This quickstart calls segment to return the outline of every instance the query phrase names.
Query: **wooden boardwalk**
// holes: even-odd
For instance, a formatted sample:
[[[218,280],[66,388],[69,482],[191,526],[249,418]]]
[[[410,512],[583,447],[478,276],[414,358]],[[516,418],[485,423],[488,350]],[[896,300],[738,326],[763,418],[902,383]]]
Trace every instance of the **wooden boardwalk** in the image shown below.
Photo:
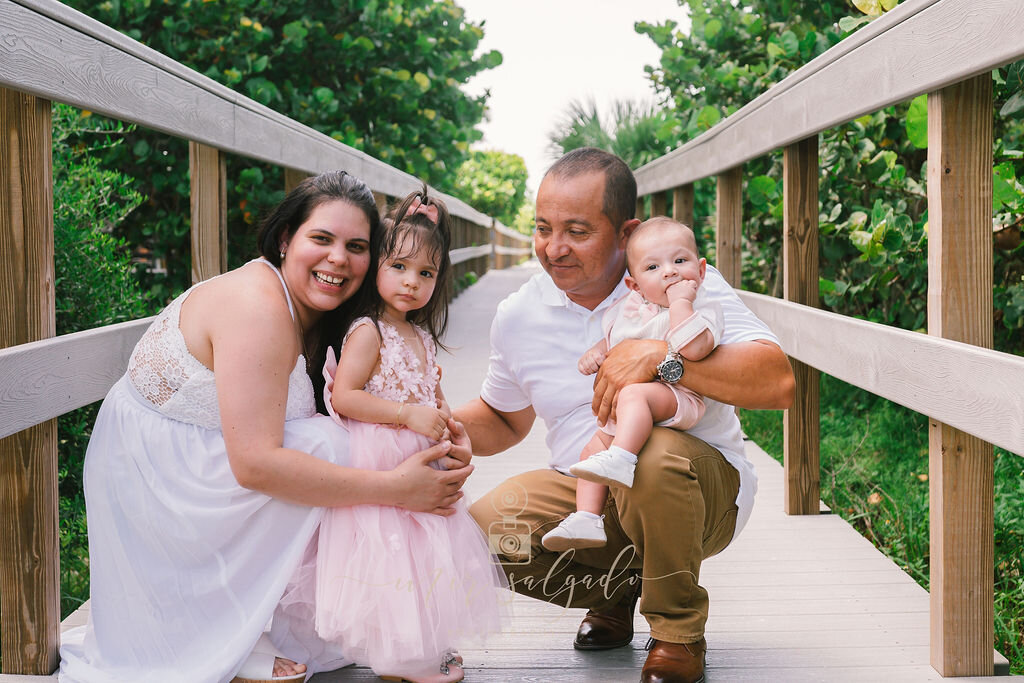
[[[836,515],[788,516],[782,512],[783,469],[754,443],[747,442],[747,452],[758,470],[759,488],[753,514],[741,537],[722,554],[704,563],[701,580],[711,594],[711,613],[707,628],[707,679],[709,683],[739,681],[942,681],[928,663],[929,599],[927,592]],[[483,650],[463,650],[468,681],[486,683],[529,681],[616,683],[637,680],[646,655],[647,624],[637,612],[636,634],[631,647],[604,652],[578,652],[571,647],[572,638],[584,613],[516,596],[513,601],[514,616],[503,633]],[[488,273],[454,302],[448,339],[455,357],[442,357],[444,387],[452,406],[475,398],[487,364],[489,323],[498,302],[539,269],[535,261],[516,268]],[[465,488],[473,500],[513,473],[546,466],[543,425],[538,423],[526,440],[507,454],[475,460],[477,469]],[[354,667],[314,676],[315,683],[378,680],[369,669]],[[56,677],[0,676],[0,683],[56,680]],[[65,621],[65,627],[85,621],[82,609]],[[990,678],[963,678],[967,681],[1006,680]]]

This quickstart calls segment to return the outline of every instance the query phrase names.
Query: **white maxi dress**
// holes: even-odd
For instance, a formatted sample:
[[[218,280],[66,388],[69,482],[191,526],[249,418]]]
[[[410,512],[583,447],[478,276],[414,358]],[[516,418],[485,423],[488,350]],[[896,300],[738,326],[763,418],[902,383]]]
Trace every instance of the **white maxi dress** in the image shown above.
[[[290,658],[308,665],[310,674],[348,664],[337,647],[316,637],[312,615],[276,609],[289,581],[301,566],[305,572],[315,563],[315,534],[323,509],[292,504],[240,487],[232,473],[223,440],[213,373],[190,354],[178,327],[180,309],[191,288],[159,314],[133,351],[126,374],[111,388],[100,410],[86,456],[84,478],[88,520],[91,578],[90,618],[87,625],[64,634],[59,679],[63,683],[221,683],[231,679],[273,617],[271,640]],[[313,389],[301,355],[289,377],[284,445],[338,464],[348,464],[348,434],[327,416],[316,416]]]

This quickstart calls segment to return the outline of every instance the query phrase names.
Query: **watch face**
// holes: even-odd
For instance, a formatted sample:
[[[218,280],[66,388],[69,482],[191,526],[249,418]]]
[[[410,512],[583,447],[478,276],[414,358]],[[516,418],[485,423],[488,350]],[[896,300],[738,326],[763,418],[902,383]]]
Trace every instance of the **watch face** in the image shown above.
[[[678,361],[670,359],[664,361],[659,365],[658,370],[659,375],[662,380],[669,383],[675,383],[683,376],[683,364]]]

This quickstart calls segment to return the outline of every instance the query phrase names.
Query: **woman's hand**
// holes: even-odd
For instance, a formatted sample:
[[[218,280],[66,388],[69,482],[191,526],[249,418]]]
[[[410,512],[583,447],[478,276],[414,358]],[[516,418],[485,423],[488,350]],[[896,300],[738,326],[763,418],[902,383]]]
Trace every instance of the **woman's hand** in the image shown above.
[[[446,415],[444,411],[438,408],[427,405],[412,405],[406,404],[401,416],[401,423],[408,428],[433,440],[440,441],[444,437],[450,415]]]
[[[446,457],[452,449],[453,443],[445,441],[413,455],[391,471],[394,484],[395,506],[413,511],[428,512],[442,516],[449,516],[455,513],[454,505],[464,494],[460,489],[474,467],[468,464],[449,471],[438,470],[430,466],[431,462]]]
[[[468,466],[472,457],[472,447],[467,433],[463,425],[450,417],[447,423],[453,448],[439,462],[448,470],[456,470]]]

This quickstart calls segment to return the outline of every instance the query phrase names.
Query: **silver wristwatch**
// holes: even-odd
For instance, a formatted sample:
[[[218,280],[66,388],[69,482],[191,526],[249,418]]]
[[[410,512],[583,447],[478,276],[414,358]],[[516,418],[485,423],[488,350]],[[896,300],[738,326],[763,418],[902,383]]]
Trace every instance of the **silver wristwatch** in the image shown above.
[[[679,381],[684,374],[683,359],[679,353],[670,350],[663,361],[657,365],[657,379],[663,382],[673,384]]]

